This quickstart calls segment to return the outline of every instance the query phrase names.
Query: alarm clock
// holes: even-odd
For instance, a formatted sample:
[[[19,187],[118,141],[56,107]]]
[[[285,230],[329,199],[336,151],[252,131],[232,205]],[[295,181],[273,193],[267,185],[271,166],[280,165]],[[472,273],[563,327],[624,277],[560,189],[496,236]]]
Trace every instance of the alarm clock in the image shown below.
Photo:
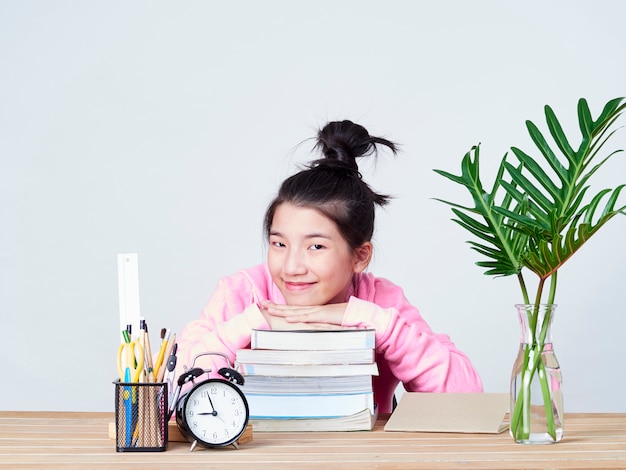
[[[249,408],[245,396],[236,384],[243,385],[243,376],[231,368],[222,368],[218,372],[223,378],[209,378],[196,383],[195,379],[211,371],[198,368],[193,368],[180,375],[178,382],[178,387],[174,396],[176,412],[176,423],[181,433],[192,445],[190,451],[198,444],[208,448],[224,447],[230,445],[237,447],[237,441],[246,429],[249,418]],[[176,400],[183,384],[193,382],[193,386],[189,391]],[[192,366],[197,358],[203,355],[215,354],[225,357],[229,364],[228,357],[220,353],[201,353],[193,359]]]

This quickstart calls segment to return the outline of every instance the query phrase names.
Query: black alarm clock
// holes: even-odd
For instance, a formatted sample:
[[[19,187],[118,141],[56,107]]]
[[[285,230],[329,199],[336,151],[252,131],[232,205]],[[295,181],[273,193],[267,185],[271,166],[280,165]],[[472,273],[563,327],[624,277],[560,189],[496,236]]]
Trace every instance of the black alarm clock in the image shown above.
[[[196,383],[195,379],[211,371],[193,367],[197,358],[204,355],[221,355],[230,364],[228,357],[221,353],[208,352],[197,355],[192,362],[192,368],[181,375],[178,380],[178,385],[173,400],[175,404],[177,425],[182,435],[192,444],[190,451],[194,449],[197,444],[209,448],[224,447],[230,445],[237,447],[237,441],[245,431],[249,420],[249,408],[246,398],[237,385],[243,385],[244,380],[242,375],[230,367],[221,368],[218,372],[223,378],[209,378]],[[181,387],[188,382],[193,382],[193,387],[177,399]]]

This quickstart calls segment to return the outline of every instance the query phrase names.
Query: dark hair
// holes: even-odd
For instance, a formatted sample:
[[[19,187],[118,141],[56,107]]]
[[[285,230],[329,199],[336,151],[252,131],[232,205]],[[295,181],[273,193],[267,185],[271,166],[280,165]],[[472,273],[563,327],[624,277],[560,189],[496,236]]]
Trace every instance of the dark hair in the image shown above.
[[[306,168],[285,180],[280,187],[278,194],[268,207],[264,221],[265,235],[269,237],[275,211],[282,203],[289,203],[297,206],[314,208],[333,221],[351,248],[355,249],[371,239],[374,231],[375,205],[384,206],[389,202],[390,196],[376,193],[363,181],[355,159],[377,154],[377,145],[385,145],[396,155],[398,146],[387,139],[370,136],[365,128],[348,120],[340,121],[330,122],[318,131],[315,149],[321,150],[323,157],[310,163]]]

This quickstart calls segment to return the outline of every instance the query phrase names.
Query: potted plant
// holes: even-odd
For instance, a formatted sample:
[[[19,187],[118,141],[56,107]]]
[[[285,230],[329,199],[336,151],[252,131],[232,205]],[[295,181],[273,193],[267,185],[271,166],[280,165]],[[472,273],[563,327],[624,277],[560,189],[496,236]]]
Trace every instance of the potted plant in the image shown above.
[[[517,276],[524,303],[517,306],[523,334],[518,357],[514,366],[511,381],[510,433],[515,442],[559,442],[563,433],[563,411],[560,370],[552,349],[550,330],[555,304],[558,270],[602,227],[617,214],[624,214],[625,206],[617,206],[623,184],[613,189],[602,189],[591,197],[589,179],[614,155],[623,150],[601,153],[603,147],[616,130],[615,123],[626,107],[625,98],[616,98],[606,104],[597,119],[593,120],[587,101],[581,98],[578,103],[578,120],[581,136],[578,148],[573,147],[552,109],[545,105],[545,117],[553,143],[549,143],[535,124],[527,120],[526,126],[537,152],[536,158],[516,147],[510,148],[515,160],[504,154],[492,184],[488,187],[483,183],[479,170],[479,146],[475,146],[462,158],[460,176],[441,170],[433,170],[448,179],[465,187],[471,195],[472,205],[463,205],[437,199],[451,207],[455,216],[453,220],[472,234],[474,239],[467,243],[484,258],[477,265],[486,269],[485,274],[495,276]],[[535,296],[530,298],[523,274],[529,271],[538,277]]]

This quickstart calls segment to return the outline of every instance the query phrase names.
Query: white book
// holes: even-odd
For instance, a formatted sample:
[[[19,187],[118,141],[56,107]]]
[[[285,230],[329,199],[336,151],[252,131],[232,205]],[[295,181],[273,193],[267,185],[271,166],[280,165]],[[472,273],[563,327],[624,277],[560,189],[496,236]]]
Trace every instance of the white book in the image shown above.
[[[326,377],[285,377],[249,375],[245,377],[245,382],[241,389],[251,393],[273,393],[278,394],[283,393],[287,394],[292,393],[331,393],[368,392],[373,390],[372,378],[371,375]]]
[[[371,414],[375,414],[373,392],[344,394],[262,394],[248,393],[244,392],[249,406],[250,418],[260,419],[265,418],[330,418],[353,415],[367,408]]]
[[[356,364],[373,363],[375,360],[374,349],[328,350],[295,350],[287,351],[283,350],[261,349],[241,349],[236,351],[236,362],[240,363],[257,364],[291,364],[298,365],[321,364]]]
[[[376,363],[362,364],[301,365],[285,364],[250,364],[236,363],[235,368],[245,376],[256,375],[286,377],[308,377],[345,376],[368,375],[378,375],[378,368]]]
[[[253,329],[251,336],[251,349],[303,350],[374,349],[375,345],[375,330],[371,329],[322,330],[261,330]]]

